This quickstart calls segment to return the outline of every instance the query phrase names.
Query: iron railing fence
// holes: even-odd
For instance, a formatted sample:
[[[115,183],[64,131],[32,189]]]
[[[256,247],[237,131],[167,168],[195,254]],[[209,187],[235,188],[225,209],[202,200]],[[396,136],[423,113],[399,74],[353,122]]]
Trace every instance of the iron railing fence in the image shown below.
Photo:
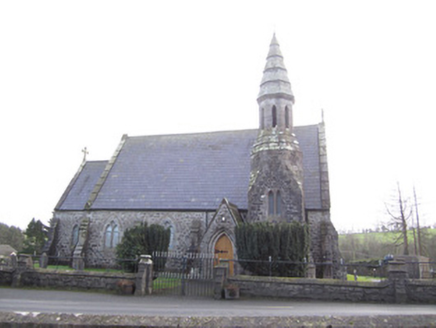
[[[222,260],[220,261],[229,263],[229,267],[232,267],[234,275],[252,275],[286,277],[305,277],[307,273],[309,263],[306,261],[298,261],[264,260],[250,260],[239,259],[235,260]],[[336,263],[328,261],[324,262],[313,262],[317,271],[327,272],[335,267],[340,268],[342,272],[349,275],[348,280],[358,277],[367,277],[368,279],[379,280],[386,279],[388,275],[388,269],[389,261],[380,261],[376,264],[373,264],[345,262],[342,260]],[[436,261],[425,262],[413,261],[405,261],[404,263],[411,279],[431,279],[436,278]]]
[[[291,261],[269,260],[265,261],[240,259],[234,260],[221,260],[214,254],[161,252],[152,254],[152,260],[154,264],[154,278],[167,274],[168,279],[167,284],[173,280],[175,274],[185,274],[186,279],[213,279],[213,268],[221,262],[227,262],[232,269],[232,274],[237,275],[241,274],[271,276],[292,277],[305,277],[308,266],[308,261]],[[86,257],[82,258],[53,256],[48,256],[49,269],[72,269],[72,264],[75,259],[83,260],[85,264],[85,269],[107,271],[137,272],[138,259],[119,259],[99,257]],[[321,262],[312,263],[318,268],[327,268],[333,265],[340,266],[348,274],[352,276],[362,276],[382,279],[387,277],[389,261],[380,260],[377,264],[357,263],[340,261],[339,263],[327,262]],[[422,278],[429,279],[436,278],[436,261],[423,262],[415,261],[405,261],[410,278],[417,279]],[[39,267],[40,257],[27,255],[31,260],[34,267]],[[0,267],[5,268],[11,266],[11,260],[7,258],[0,261]],[[86,263],[99,263],[91,265]]]

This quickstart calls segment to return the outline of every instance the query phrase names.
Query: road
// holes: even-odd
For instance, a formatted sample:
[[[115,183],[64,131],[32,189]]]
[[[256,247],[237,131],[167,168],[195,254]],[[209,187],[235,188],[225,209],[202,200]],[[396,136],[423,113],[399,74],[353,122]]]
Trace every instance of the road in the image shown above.
[[[236,316],[253,317],[316,316],[349,316],[400,315],[436,315],[436,305],[363,304],[353,303],[335,303],[287,300],[265,299],[214,300],[209,298],[153,297],[134,297],[99,293],[35,290],[0,288],[0,312],[27,312],[76,314],[158,316],[195,316],[200,317],[215,316],[238,317]]]

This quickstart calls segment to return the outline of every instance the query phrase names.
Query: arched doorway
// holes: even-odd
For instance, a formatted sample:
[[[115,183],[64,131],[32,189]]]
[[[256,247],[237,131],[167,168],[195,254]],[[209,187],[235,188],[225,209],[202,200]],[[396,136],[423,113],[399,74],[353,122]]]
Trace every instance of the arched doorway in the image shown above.
[[[218,257],[220,259],[230,260],[229,263],[229,274],[233,276],[234,270],[234,264],[232,260],[233,260],[233,246],[231,241],[227,235],[226,234],[222,234],[218,239],[215,245],[214,252]]]

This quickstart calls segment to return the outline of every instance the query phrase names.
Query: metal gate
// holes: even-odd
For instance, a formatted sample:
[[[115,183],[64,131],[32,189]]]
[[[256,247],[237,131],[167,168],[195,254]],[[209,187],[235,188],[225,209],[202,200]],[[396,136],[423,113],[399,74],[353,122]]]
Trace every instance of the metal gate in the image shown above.
[[[154,273],[153,290],[153,294],[158,295],[198,296],[213,296],[213,269],[218,260],[214,254],[190,253],[183,254],[172,252],[155,252],[153,255],[153,267]]]

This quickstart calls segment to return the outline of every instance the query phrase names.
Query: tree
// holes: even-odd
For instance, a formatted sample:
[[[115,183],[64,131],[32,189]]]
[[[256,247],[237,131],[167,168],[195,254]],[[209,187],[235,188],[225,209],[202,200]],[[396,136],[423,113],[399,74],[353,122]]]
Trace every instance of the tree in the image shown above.
[[[48,238],[48,227],[46,226],[39,220],[36,221],[34,217],[28,225],[24,234],[25,235],[24,246],[23,252],[29,254],[40,255],[43,248]]]
[[[116,247],[116,252],[119,263],[127,270],[133,272],[137,265],[131,261],[125,261],[128,260],[135,260],[141,255],[151,255],[156,251],[168,251],[170,239],[170,228],[165,228],[159,225],[155,224],[149,226],[146,222],[125,231],[121,242]]]
[[[9,226],[3,223],[0,223],[0,244],[9,245],[19,252],[22,250],[23,246],[24,239],[24,235],[20,228],[18,228],[14,226]]]
[[[392,206],[386,206],[386,209],[390,217],[389,224],[396,231],[400,232],[399,238],[395,242],[396,245],[403,245],[403,255],[409,255],[409,247],[407,231],[408,227],[408,222],[412,214],[411,208],[409,208],[407,200],[404,200],[401,191],[399,183],[397,183],[397,189],[398,195],[395,204]]]

